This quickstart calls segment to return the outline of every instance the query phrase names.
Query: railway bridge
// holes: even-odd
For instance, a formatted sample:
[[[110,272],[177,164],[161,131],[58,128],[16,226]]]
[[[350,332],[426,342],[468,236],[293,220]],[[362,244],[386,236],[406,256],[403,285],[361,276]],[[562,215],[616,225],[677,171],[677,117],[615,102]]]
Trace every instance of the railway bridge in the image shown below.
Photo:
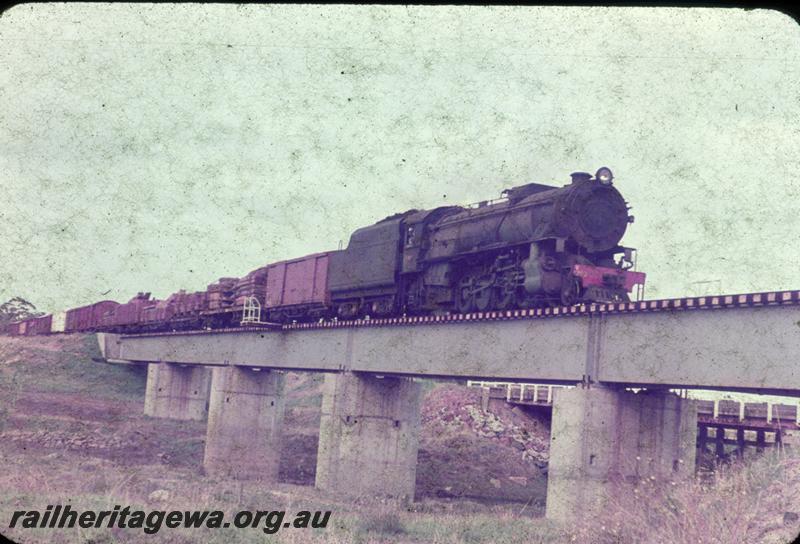
[[[226,330],[128,335],[98,334],[103,356],[108,362],[149,364],[144,413],[158,417],[209,419],[204,462],[205,470],[246,478],[275,479],[277,472],[283,410],[283,371],[325,372],[316,487],[340,494],[413,499],[419,428],[420,378],[530,382],[578,386],[554,392],[550,464],[548,470],[547,517],[566,520],[598,510],[615,487],[645,476],[672,480],[693,474],[699,412],[695,402],[670,393],[670,389],[710,389],[800,396],[800,290],[469,314],[237,328]]]
[[[718,459],[728,459],[733,455],[739,458],[744,457],[746,448],[754,448],[758,453],[768,447],[782,447],[786,431],[794,433],[800,430],[800,400],[793,403],[751,402],[723,399],[710,400],[697,398],[695,402],[697,407],[698,437],[697,449],[699,454],[713,453]],[[491,400],[500,400],[508,404],[551,415],[553,398],[557,389],[570,386],[504,382],[468,381],[467,386],[481,389],[482,406],[487,409]],[[677,390],[675,394],[686,395],[687,390]]]

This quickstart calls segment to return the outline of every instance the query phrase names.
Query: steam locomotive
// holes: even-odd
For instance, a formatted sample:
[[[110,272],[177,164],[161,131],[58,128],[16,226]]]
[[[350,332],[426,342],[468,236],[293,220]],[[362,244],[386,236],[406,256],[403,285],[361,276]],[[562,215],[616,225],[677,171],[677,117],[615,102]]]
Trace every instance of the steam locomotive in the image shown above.
[[[222,278],[204,291],[189,293],[181,290],[165,300],[150,299],[149,293],[141,293],[123,305],[110,300],[66,312],[66,317],[40,318],[34,324],[12,323],[9,334],[41,334],[49,332],[107,331],[124,332],[217,328],[262,321],[281,322],[423,314],[464,313],[595,302],[628,301],[632,290],[643,287],[646,275],[633,270],[633,250],[619,245],[629,223],[634,220],[623,197],[614,186],[612,170],[602,166],[594,175],[584,172],[571,173],[571,182],[563,187],[530,183],[505,190],[499,199],[468,206],[445,206],[427,210],[412,210],[396,214],[352,233],[347,248],[265,265],[241,278]],[[60,323],[59,329],[46,327],[46,323]]]
[[[632,271],[632,250],[618,245],[634,216],[629,216],[626,202],[614,186],[612,170],[603,167],[594,176],[584,172],[572,173],[570,184],[560,188],[533,183],[507,189],[499,200],[466,207],[453,206],[401,213],[354,232],[346,249],[332,254],[329,286],[332,302],[339,317],[350,319],[366,314],[381,316],[407,313],[488,311],[556,304],[571,305],[579,302],[627,300],[635,284],[643,284],[645,275]]]

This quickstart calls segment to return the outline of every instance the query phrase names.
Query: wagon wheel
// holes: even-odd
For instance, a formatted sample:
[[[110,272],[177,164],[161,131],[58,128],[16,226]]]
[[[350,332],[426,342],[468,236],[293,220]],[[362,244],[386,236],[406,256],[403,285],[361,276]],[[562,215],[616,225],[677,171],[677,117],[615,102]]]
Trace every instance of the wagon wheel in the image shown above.
[[[456,291],[456,308],[459,313],[469,313],[474,309],[475,305],[472,278],[468,276],[460,281]]]
[[[483,312],[491,309],[494,301],[492,281],[490,277],[481,277],[476,283],[474,294],[475,307],[478,311]]]

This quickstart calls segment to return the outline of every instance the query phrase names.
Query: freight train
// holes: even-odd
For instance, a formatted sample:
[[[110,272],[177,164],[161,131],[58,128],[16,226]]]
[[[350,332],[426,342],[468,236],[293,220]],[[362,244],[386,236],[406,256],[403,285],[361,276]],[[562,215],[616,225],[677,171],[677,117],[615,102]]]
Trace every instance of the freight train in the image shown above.
[[[278,323],[407,315],[465,313],[596,302],[628,301],[633,290],[643,289],[645,274],[633,270],[633,249],[618,245],[632,219],[628,205],[614,185],[612,171],[604,166],[594,174],[574,172],[569,183],[561,187],[530,183],[505,190],[498,199],[467,206],[449,206],[399,213],[353,232],[346,248],[265,265],[240,278],[221,278],[203,291],[188,293],[182,290],[161,301],[150,297],[150,293],[140,293],[123,305],[110,300],[9,325],[8,334],[23,335],[87,331],[136,332],[222,328],[261,322]]]

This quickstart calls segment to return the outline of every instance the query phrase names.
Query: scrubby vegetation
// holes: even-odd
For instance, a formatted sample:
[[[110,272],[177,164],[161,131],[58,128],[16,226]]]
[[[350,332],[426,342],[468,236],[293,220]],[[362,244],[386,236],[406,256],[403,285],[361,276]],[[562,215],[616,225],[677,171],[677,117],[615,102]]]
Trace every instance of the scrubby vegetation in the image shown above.
[[[610,498],[600,521],[582,523],[572,536],[573,541],[606,544],[626,543],[657,544],[689,543],[708,544],[750,543],[779,544],[793,542],[800,532],[800,455],[793,451],[772,449],[745,462],[718,465],[712,474],[686,482],[661,482],[651,479],[645,480]]]

